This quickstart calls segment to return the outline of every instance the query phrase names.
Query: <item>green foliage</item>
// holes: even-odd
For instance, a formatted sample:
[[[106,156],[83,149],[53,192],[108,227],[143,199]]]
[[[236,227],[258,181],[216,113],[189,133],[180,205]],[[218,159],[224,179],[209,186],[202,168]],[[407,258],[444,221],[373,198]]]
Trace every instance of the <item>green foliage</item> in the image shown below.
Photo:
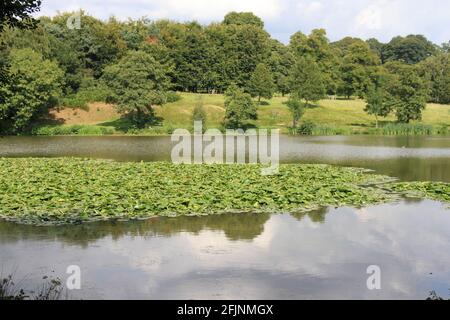
[[[245,128],[247,120],[257,120],[257,110],[254,102],[249,94],[245,93],[235,85],[231,85],[225,94],[225,116],[224,123],[227,128],[236,129],[241,128]]]
[[[289,47],[297,59],[306,57],[314,61],[318,66],[322,75],[322,80],[327,93],[332,94],[336,92],[338,76],[339,58],[337,52],[330,44],[324,29],[313,29],[309,36],[307,36],[300,32],[295,33],[291,38]]]
[[[398,121],[404,123],[408,123],[413,120],[422,120],[422,111],[425,109],[427,100],[428,90],[426,83],[423,79],[419,77],[417,70],[411,66],[398,63],[392,63],[387,65],[388,68],[396,77],[389,86],[388,91],[392,98],[391,104],[395,111]]]
[[[299,58],[293,68],[290,77],[290,93],[297,99],[305,100],[305,106],[308,107],[308,103],[317,101],[325,96],[325,88],[323,76],[316,62],[308,56],[303,58]]]
[[[446,104],[450,103],[450,53],[444,53],[428,58],[427,60],[423,61],[420,67],[424,78],[425,78],[429,81],[430,89],[430,101],[437,103]]]
[[[438,201],[450,202],[450,184],[446,183],[436,182],[403,182],[401,183],[396,183],[389,186],[392,190],[403,193],[410,197],[417,198],[426,198]]]
[[[264,64],[260,63],[257,66],[249,81],[248,90],[252,97],[258,97],[258,102],[263,98],[267,99],[271,99],[273,95],[274,91],[274,81],[271,72],[268,67]]]
[[[32,132],[33,135],[45,136],[68,135],[81,135],[85,136],[90,135],[111,135],[116,132],[114,127],[107,126],[89,125],[67,125],[61,126],[49,125],[41,126],[33,129]]]
[[[261,165],[180,165],[168,163],[128,163],[103,160],[87,160],[70,158],[56,159],[5,159],[0,159],[0,217],[21,223],[40,224],[71,223],[112,219],[133,219],[165,216],[227,213],[228,212],[270,212],[311,210],[323,206],[364,206],[391,200],[394,197],[381,188],[366,186],[374,183],[387,182],[393,179],[369,173],[363,169],[338,167],[323,165],[280,165],[280,173],[276,176],[261,176]]]
[[[116,103],[118,111],[123,114],[128,116],[138,128],[143,128],[154,122],[154,116],[153,105],[163,105],[166,101],[166,92],[168,89],[168,79],[166,75],[166,70],[150,55],[141,51],[130,51],[120,60],[117,63],[107,67],[104,71],[103,79],[111,90],[110,101]]]
[[[75,93],[67,95],[60,99],[60,105],[64,107],[87,109],[88,103],[95,102],[105,102],[111,94],[110,90],[104,83],[96,81],[92,79],[87,79],[82,82],[80,89]]]
[[[2,0],[2,9],[0,12],[0,33],[6,23],[7,24],[13,27],[24,28],[31,28],[35,25],[35,21],[32,16],[32,14],[40,10],[41,2],[40,0]]]
[[[373,134],[386,135],[427,135],[440,134],[444,134],[443,128],[439,128],[435,129],[432,125],[418,124],[394,123],[384,125],[369,132]]]
[[[201,96],[199,96],[198,101],[195,106],[192,115],[192,122],[199,121],[201,121],[203,125],[203,127],[206,127],[207,116],[205,111],[203,107],[203,101]]]
[[[224,18],[223,23],[226,25],[252,25],[260,28],[264,28],[264,22],[258,17],[251,12],[229,12]]]
[[[0,104],[0,130],[4,133],[18,133],[28,128],[32,122],[38,118],[38,116],[47,112],[49,108],[55,106],[61,94],[61,90],[63,73],[55,62],[43,59],[41,55],[29,49],[23,49],[19,50],[13,49],[10,54],[10,81],[6,86],[2,86],[0,89],[3,100]]]
[[[168,91],[166,94],[166,102],[169,103],[173,103],[178,101],[181,100],[181,96],[176,92],[172,91]]]
[[[295,132],[297,126],[297,122],[300,120],[303,115],[305,111],[305,109],[303,105],[300,100],[294,97],[290,97],[288,101],[287,100],[287,105],[292,115],[293,122],[292,123],[292,128]]]
[[[304,121],[300,126],[297,131],[298,134],[305,135],[312,135],[314,130],[316,127],[316,125],[311,121]]]
[[[383,46],[382,53],[382,58],[384,62],[391,61],[398,61],[403,62],[409,64],[415,64],[423,60],[436,53],[436,49],[435,45],[428,40],[422,35],[409,35],[406,37],[396,37],[392,39],[389,43]]]
[[[369,114],[375,116],[376,120],[376,128],[378,128],[378,117],[387,117],[392,111],[392,106],[391,97],[389,97],[387,90],[388,83],[390,78],[388,74],[380,73],[375,76],[374,82],[369,88],[366,97],[367,104],[364,110]]]
[[[364,97],[367,92],[371,84],[371,76],[376,72],[376,67],[380,62],[377,56],[373,53],[368,45],[364,42],[360,40],[347,40],[349,43],[344,42],[345,45],[341,44],[343,47],[342,52],[343,54],[342,63],[340,67],[340,79],[338,87],[338,93],[349,98],[354,95],[361,97]]]

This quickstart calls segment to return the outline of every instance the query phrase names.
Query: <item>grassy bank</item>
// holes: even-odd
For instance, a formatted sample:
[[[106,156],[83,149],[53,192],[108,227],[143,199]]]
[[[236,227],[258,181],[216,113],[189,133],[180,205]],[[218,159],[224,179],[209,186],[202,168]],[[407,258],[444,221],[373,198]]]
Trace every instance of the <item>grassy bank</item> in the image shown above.
[[[450,133],[450,105],[429,104],[423,114],[423,121],[409,124],[397,124],[393,115],[380,120],[380,128],[375,128],[375,118],[364,112],[365,102],[361,100],[321,100],[306,111],[301,122],[309,122],[314,124],[311,134],[316,135],[340,135],[363,134],[394,135],[433,135]],[[199,94],[182,93],[180,100],[155,109],[157,116],[160,120],[160,124],[151,128],[143,130],[134,130],[129,122],[116,113],[113,106],[100,103],[89,104],[89,108],[85,110],[66,109],[52,112],[52,116],[57,124],[36,127],[34,133],[40,135],[62,135],[66,134],[83,135],[126,134],[152,135],[169,134],[176,128],[192,128],[191,117],[195,106],[198,102]],[[257,128],[279,128],[284,133],[290,133],[291,115],[285,103],[288,98],[278,96],[268,101],[264,101],[258,108],[258,120],[252,122]],[[221,128],[225,112],[223,95],[202,94],[202,99],[207,118],[207,128]],[[76,130],[80,126],[84,126],[84,130]]]
[[[391,182],[389,177],[372,174],[362,169],[336,167],[325,165],[282,165],[278,176],[262,176],[258,165],[176,165],[168,163],[121,163],[110,161],[67,158],[53,159],[5,159],[0,159],[0,217],[8,220],[33,224],[75,223],[87,221],[113,219],[135,219],[162,216],[217,214],[229,212],[274,212],[287,211],[292,212],[309,210],[324,206],[364,206],[393,200],[396,196],[387,189],[377,187],[379,183]]]

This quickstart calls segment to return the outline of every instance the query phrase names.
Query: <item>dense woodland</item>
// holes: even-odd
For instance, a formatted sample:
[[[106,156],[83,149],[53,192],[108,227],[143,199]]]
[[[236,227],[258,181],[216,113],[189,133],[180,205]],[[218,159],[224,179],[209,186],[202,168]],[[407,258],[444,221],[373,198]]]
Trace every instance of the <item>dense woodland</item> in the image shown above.
[[[420,34],[394,38],[387,44],[374,39],[365,40],[349,37],[333,42],[327,38],[326,30],[317,29],[308,34],[300,32],[293,34],[287,46],[272,38],[264,29],[264,22],[252,13],[228,13],[221,22],[203,25],[194,21],[183,23],[166,20],[151,21],[147,19],[120,21],[112,17],[107,22],[97,19],[83,12],[62,13],[52,18],[43,17],[35,21],[28,19],[30,13],[38,9],[40,1],[25,1],[27,7],[19,9],[22,15],[7,15],[8,11],[2,12],[0,60],[1,69],[0,110],[0,132],[11,134],[27,132],[34,122],[54,106],[81,107],[91,101],[107,101],[115,104],[120,112],[131,118],[138,128],[152,124],[154,116],[152,107],[177,99],[177,91],[201,93],[225,93],[226,118],[224,124],[230,127],[242,126],[245,120],[255,118],[258,102],[278,94],[290,96],[287,105],[292,111],[294,128],[309,104],[326,97],[362,98],[367,101],[366,111],[378,118],[394,113],[399,122],[407,123],[420,119],[427,102],[450,104],[450,43],[436,45]],[[67,21],[80,14],[80,28],[70,28]]]

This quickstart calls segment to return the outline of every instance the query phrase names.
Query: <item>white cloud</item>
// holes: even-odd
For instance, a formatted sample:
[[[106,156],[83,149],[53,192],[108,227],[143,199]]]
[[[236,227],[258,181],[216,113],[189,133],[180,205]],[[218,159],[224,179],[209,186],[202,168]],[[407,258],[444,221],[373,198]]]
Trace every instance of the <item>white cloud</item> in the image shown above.
[[[378,30],[382,28],[382,11],[380,7],[375,5],[371,5],[360,12],[356,18],[356,23],[358,27],[362,28],[366,28],[372,30]]]
[[[324,9],[324,5],[319,1],[300,1],[297,5],[297,11],[299,15],[309,15],[316,14],[320,12]]]

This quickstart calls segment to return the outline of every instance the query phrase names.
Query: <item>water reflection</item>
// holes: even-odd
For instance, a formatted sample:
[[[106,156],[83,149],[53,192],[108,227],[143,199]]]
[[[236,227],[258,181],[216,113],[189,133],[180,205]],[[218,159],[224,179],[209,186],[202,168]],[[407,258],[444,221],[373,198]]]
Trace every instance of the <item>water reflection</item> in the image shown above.
[[[256,214],[240,213],[229,214],[204,216],[182,216],[174,218],[162,217],[152,218],[147,220],[123,222],[112,221],[82,224],[78,225],[68,225],[44,227],[39,227],[27,225],[20,225],[15,223],[5,222],[0,222],[0,242],[17,242],[25,240],[38,240],[43,238],[54,241],[60,241],[70,245],[79,245],[85,248],[91,243],[109,236],[114,242],[126,236],[133,237],[169,237],[184,232],[190,233],[196,235],[205,230],[218,231],[223,232],[227,239],[231,241],[244,240],[251,240],[263,233],[265,224],[271,215],[266,213]]]
[[[82,290],[74,295],[81,298],[194,299],[235,298],[250,299],[302,299],[306,298],[339,299],[426,298],[432,289],[446,298],[450,284],[450,211],[438,202],[421,201],[369,207],[364,209],[340,208],[328,208],[310,214],[240,215],[205,217],[168,218],[137,222],[100,223],[59,228],[49,227],[36,228],[5,223],[0,223],[0,259],[3,267],[18,264],[20,274],[28,275],[31,281],[52,270],[64,278],[66,267],[71,264],[79,264],[83,273]],[[373,264],[380,265],[382,272],[382,290],[369,291],[366,287],[366,267]]]

